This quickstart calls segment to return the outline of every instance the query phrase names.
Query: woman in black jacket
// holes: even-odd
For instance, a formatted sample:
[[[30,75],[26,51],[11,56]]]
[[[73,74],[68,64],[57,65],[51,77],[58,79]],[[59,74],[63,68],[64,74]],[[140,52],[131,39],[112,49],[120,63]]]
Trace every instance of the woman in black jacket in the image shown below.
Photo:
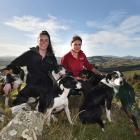
[[[52,69],[53,67],[57,65],[57,61],[54,55],[51,42],[50,36],[48,32],[46,31],[42,31],[39,36],[38,45],[38,46],[32,48],[20,56],[18,57],[7,66],[7,69],[14,69],[15,67],[26,66],[27,66],[28,73],[26,83],[27,83],[26,87],[22,89],[18,95],[16,100],[14,101],[14,105],[20,104],[26,102],[30,96],[31,97],[33,93],[34,95],[34,96],[38,97],[38,92],[40,96],[39,106],[39,110],[40,112],[44,112],[44,109],[46,105],[46,100],[45,100],[47,92],[49,92],[51,89],[53,85],[53,83],[51,79],[48,74]],[[5,94],[6,92],[11,90],[11,87],[9,83],[7,83],[4,88]]]

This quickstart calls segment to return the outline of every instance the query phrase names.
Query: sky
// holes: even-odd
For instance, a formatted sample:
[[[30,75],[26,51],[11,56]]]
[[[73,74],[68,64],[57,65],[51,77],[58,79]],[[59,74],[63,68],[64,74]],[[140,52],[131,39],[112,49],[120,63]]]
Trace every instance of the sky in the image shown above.
[[[87,56],[99,56],[103,55],[124,56],[128,56],[128,55],[140,57],[140,0],[0,0],[0,56],[18,56],[24,52],[37,45],[37,40],[39,33],[43,30],[47,30],[50,34],[54,52],[56,56],[62,57],[65,54],[70,51],[71,47],[70,43],[73,36],[78,34],[83,39],[82,49]]]

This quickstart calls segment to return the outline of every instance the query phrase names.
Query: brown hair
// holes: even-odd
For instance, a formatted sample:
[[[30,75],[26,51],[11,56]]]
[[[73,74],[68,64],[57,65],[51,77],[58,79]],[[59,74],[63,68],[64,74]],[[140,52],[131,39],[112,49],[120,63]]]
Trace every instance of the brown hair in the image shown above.
[[[51,41],[49,33],[45,30],[44,30],[39,34],[39,38],[41,35],[45,35],[48,36],[49,42],[49,44],[47,50],[47,55],[54,55],[54,54]]]
[[[72,37],[71,44],[75,41],[78,40],[82,42],[82,40],[80,36],[76,35]]]

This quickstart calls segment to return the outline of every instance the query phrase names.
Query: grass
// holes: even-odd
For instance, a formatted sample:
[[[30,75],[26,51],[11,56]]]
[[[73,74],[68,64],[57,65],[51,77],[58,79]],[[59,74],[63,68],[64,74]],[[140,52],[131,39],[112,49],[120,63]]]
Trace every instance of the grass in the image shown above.
[[[125,77],[131,77],[131,78],[135,75],[133,74],[137,74],[140,75],[140,70],[136,70],[134,71],[126,71],[123,73]]]
[[[77,116],[78,116],[78,108],[82,102],[82,97],[80,96],[74,96],[70,98],[70,104],[69,104],[71,112],[71,115],[73,119],[74,123],[74,125],[70,125],[68,121],[64,112],[60,113],[58,116],[58,122],[51,122],[51,126],[49,127],[45,125],[44,124],[43,136],[38,140],[140,140],[140,136],[134,136],[133,133],[133,129],[134,129],[132,125],[126,116],[124,112],[120,109],[113,106],[111,113],[112,113],[112,123],[107,122],[105,126],[105,131],[104,133],[102,132],[100,127],[96,124],[82,125],[79,120]],[[140,71],[132,71],[130,72],[126,72],[123,74],[127,77],[131,75],[133,76],[135,73],[140,74]],[[10,115],[9,117],[8,115],[4,123],[1,123],[0,121],[0,129],[2,129],[7,123],[10,119]],[[0,105],[3,106],[2,101],[3,103],[3,99],[0,96]],[[103,118],[106,119],[106,117],[104,114]],[[140,126],[140,119],[138,122]]]
[[[133,128],[131,124],[128,120],[128,119],[122,111],[118,109],[113,108],[112,115],[113,122],[112,123],[108,123],[107,121],[105,128],[105,132],[103,133],[98,125],[96,124],[82,125],[77,117],[75,120],[73,126],[70,125],[64,113],[60,114],[59,117],[59,122],[57,123],[52,123],[51,127],[44,126],[43,137],[43,139],[41,140],[47,140],[45,139],[52,140],[93,140],[139,140],[140,138],[139,136],[134,136],[133,133]],[[74,112],[71,107],[72,112],[72,116],[75,118],[75,112]],[[76,111],[78,112],[78,109],[74,109]],[[74,103],[76,101],[75,99]]]

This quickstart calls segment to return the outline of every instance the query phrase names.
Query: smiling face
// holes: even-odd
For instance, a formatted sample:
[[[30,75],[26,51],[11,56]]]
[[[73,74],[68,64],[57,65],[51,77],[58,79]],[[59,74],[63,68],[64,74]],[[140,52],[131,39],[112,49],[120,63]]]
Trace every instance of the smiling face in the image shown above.
[[[49,42],[49,37],[46,35],[40,35],[38,42],[39,46],[39,49],[45,51],[48,47],[50,40]]]
[[[82,42],[80,40],[76,40],[71,43],[71,48],[73,52],[78,53],[81,49]]]

